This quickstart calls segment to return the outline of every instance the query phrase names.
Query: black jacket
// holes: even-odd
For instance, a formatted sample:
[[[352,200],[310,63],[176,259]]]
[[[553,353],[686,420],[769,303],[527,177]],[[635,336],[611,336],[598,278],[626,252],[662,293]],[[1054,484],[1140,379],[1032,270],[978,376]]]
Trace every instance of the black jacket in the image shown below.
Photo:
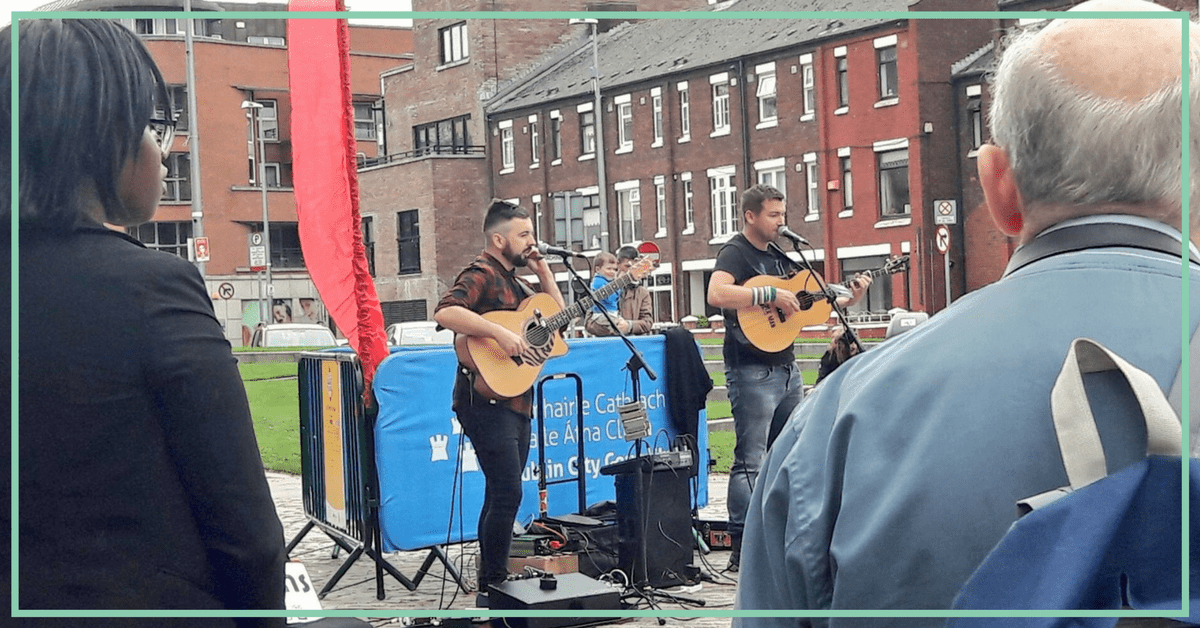
[[[282,529],[268,488],[241,379],[199,274],[189,263],[173,255],[149,250],[127,235],[91,225],[67,237],[22,236],[19,252],[19,600],[21,609],[284,609],[284,550]],[[239,621],[246,625],[284,625],[282,617]]]

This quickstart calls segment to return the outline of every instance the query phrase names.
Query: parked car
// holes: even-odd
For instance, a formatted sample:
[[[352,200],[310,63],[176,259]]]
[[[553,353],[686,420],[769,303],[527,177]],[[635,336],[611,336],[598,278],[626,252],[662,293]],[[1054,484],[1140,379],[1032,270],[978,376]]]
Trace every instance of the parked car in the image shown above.
[[[454,341],[454,333],[448,329],[436,330],[437,323],[433,321],[415,321],[398,323],[390,325],[385,330],[388,344],[399,346],[424,345],[451,345]]]
[[[328,327],[318,324],[292,323],[282,323],[257,327],[253,334],[250,346],[255,347],[332,347],[338,344],[333,333]]]

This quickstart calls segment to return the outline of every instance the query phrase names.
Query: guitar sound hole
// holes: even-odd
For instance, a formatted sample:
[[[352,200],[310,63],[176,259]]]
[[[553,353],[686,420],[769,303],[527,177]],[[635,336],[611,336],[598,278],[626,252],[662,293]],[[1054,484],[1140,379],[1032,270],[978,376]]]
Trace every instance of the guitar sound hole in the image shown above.
[[[537,346],[543,346],[548,343],[550,336],[550,330],[543,326],[532,324],[526,330],[526,338],[530,345]]]

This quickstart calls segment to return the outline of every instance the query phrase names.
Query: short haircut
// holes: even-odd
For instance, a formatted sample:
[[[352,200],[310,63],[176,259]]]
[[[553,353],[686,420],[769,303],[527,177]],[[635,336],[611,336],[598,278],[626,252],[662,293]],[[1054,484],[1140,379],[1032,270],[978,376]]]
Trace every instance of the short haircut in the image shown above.
[[[593,271],[598,272],[603,267],[608,264],[618,264],[618,258],[614,254],[602,251],[596,255],[596,256],[593,260]]]
[[[75,228],[84,214],[80,192],[89,182],[107,213],[121,207],[117,186],[119,175],[127,161],[137,155],[145,131],[156,109],[172,112],[169,93],[162,75],[143,43],[131,30],[113,21],[101,19],[22,19],[19,31],[20,164],[18,177],[20,226],[24,228],[63,234]],[[5,76],[0,97],[0,118],[11,120],[12,55],[0,55],[0,75]],[[0,218],[11,220],[11,181],[4,176]],[[6,48],[11,46],[12,26],[0,29],[0,42]],[[5,172],[12,172],[11,151],[3,150],[0,165]],[[10,146],[12,126],[4,124],[0,142]]]
[[[757,215],[763,210],[766,201],[771,200],[785,200],[785,195],[779,190],[773,186],[762,184],[758,184],[747,189],[742,194],[740,207],[742,212],[750,211]]]
[[[631,245],[625,245],[618,248],[615,254],[617,259],[620,261],[636,259],[639,255],[638,249]]]
[[[1100,97],[1063,79],[1060,70],[1038,46],[1040,28],[1030,27],[1010,35],[992,77],[989,123],[993,143],[1006,151],[1022,200],[1031,207],[1042,205],[1083,206],[1088,205],[1162,203],[1178,213],[1181,207],[1181,82],[1176,82],[1134,102]],[[1200,100],[1200,69],[1194,39],[1191,45],[1190,89],[1191,117],[1189,128],[1198,130],[1200,115],[1195,106]],[[1192,133],[1193,155],[1196,149],[1196,132]],[[1197,172],[1196,156],[1192,157],[1193,173]],[[1195,194],[1196,174],[1190,181]]]
[[[498,199],[493,199],[487,210],[483,224],[483,231],[485,235],[489,235],[493,233],[501,226],[505,225],[512,220],[516,218],[529,218],[530,216],[527,210],[506,201]]]

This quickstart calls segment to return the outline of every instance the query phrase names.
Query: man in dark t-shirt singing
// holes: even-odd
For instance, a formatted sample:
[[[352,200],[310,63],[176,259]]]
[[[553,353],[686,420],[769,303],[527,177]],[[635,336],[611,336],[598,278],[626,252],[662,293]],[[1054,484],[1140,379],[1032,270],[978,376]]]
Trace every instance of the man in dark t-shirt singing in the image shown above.
[[[768,435],[772,422],[782,424],[802,398],[802,380],[792,345],[778,352],[763,352],[749,342],[738,324],[736,309],[771,302],[787,316],[800,311],[801,307],[795,294],[787,290],[747,287],[741,284],[758,275],[787,276],[793,265],[777,247],[769,247],[787,220],[783,193],[772,186],[756,185],[743,192],[740,205],[745,227],[720,248],[708,287],[707,300],[710,305],[722,308],[726,323],[726,336],[723,348],[728,395],[730,400],[736,441],[728,488],[729,531],[734,544],[728,570],[736,571],[740,563],[740,545],[746,510],[757,474],[769,444]],[[862,298],[870,284],[870,277],[858,276],[852,286],[853,296],[838,298],[841,306],[851,305]]]

